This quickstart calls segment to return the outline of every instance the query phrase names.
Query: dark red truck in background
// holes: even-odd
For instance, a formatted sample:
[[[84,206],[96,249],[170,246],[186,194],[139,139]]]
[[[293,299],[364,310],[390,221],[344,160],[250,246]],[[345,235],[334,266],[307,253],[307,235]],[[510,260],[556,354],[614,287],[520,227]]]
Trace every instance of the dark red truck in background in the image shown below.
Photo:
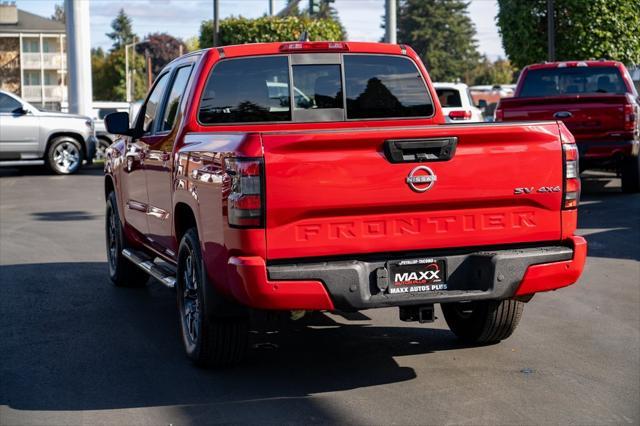
[[[561,120],[575,137],[580,155],[580,169],[603,168],[612,168],[617,170],[621,176],[623,192],[640,192],[639,97],[626,67],[618,61],[596,61],[579,61],[546,63],[531,65],[524,68],[519,78],[514,97],[501,100],[496,108],[495,119],[499,122],[531,120]]]
[[[561,122],[445,125],[437,96],[419,56],[408,46],[372,43],[294,42],[230,46],[190,53],[170,63],[157,78],[131,129],[127,112],[110,114],[105,121],[110,133],[123,135],[109,148],[105,165],[106,235],[110,279],[118,286],[143,286],[150,275],[176,291],[185,352],[199,365],[224,365],[239,361],[245,352],[251,311],[356,310],[398,306],[402,321],[434,321],[434,304],[439,302],[452,332],[472,343],[496,342],[508,337],[519,322],[523,306],[536,292],[552,290],[577,282],[586,258],[586,240],[575,235],[579,186],[575,140]]]

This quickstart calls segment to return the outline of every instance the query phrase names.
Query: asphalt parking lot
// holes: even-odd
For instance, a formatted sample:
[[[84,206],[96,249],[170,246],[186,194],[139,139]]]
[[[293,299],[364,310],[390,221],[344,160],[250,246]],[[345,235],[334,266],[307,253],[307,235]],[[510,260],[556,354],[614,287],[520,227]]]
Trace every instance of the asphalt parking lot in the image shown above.
[[[618,192],[619,181],[612,174],[598,173],[585,178],[579,232],[589,240],[589,257],[583,278],[574,286],[535,297],[525,308],[523,319],[515,335],[500,344],[482,347],[462,347],[440,318],[433,324],[400,323],[396,309],[371,310],[347,318],[337,315],[318,315],[281,333],[260,333],[253,336],[255,346],[246,365],[227,371],[203,371],[190,365],[180,344],[174,293],[154,281],[145,289],[116,289],[108,282],[104,241],[102,171],[96,166],[75,176],[51,176],[40,170],[0,170],[0,425],[29,424],[187,424],[226,423],[487,424],[640,424],[640,195],[624,195]]]

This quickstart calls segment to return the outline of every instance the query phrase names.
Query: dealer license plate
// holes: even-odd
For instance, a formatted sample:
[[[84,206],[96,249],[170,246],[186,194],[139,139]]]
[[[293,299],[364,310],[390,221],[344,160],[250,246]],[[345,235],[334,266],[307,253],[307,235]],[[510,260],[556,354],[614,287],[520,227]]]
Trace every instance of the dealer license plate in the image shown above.
[[[391,261],[387,263],[387,268],[389,272],[389,287],[387,291],[390,294],[396,294],[439,291],[443,291],[447,290],[446,277],[446,264],[445,259],[423,258],[421,259],[416,259],[396,261]]]

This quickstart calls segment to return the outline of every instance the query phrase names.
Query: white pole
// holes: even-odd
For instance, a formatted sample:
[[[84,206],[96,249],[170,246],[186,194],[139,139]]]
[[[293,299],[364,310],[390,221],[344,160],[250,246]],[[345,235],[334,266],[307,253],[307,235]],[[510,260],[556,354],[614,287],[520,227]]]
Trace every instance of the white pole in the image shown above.
[[[386,4],[385,23],[385,29],[386,33],[385,36],[385,40],[387,43],[396,44],[397,42],[396,8],[396,4],[397,0],[386,0]]]
[[[92,81],[90,53],[90,16],[89,12],[90,0],[65,0],[65,9],[68,50],[67,48],[68,62],[69,112],[87,115],[91,116],[92,102]]]

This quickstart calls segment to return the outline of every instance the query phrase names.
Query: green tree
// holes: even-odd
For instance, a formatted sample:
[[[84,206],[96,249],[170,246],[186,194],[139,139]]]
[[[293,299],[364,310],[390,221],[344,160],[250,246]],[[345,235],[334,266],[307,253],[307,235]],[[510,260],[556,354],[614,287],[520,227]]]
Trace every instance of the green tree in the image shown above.
[[[106,34],[113,42],[112,50],[117,50],[124,47],[127,44],[132,43],[135,37],[132,28],[132,19],[125,13],[123,9],[120,9],[117,16],[111,23],[112,32]]]
[[[453,81],[460,79],[467,82],[480,59],[477,47],[475,26],[468,15],[468,3],[461,0],[404,0],[399,3],[398,14],[398,43],[406,44],[412,47],[421,57],[428,69],[432,79],[436,81]]]
[[[126,101],[125,59],[124,49],[122,49],[105,54],[101,49],[92,49],[92,64],[93,92],[94,100],[101,101]],[[143,55],[134,55],[136,57],[130,56],[131,79],[133,83],[133,100],[143,99],[148,89],[146,80],[145,61]]]
[[[289,16],[281,18],[267,16],[255,19],[250,19],[233,16],[220,21],[219,39],[221,45],[243,44],[248,43],[294,41],[298,39],[302,31],[306,30],[309,34],[310,40],[315,41],[320,40],[339,41],[345,39],[345,35],[339,23],[332,19],[315,19],[305,16]],[[199,42],[200,48],[212,47],[213,37],[212,20],[202,22],[200,29]]]
[[[186,52],[190,52],[195,51],[200,49],[199,40],[198,36],[192,36],[184,41],[186,48]]]
[[[593,58],[607,58],[621,61],[628,64],[640,64],[640,0],[555,0],[556,60],[577,60]],[[521,67],[532,63],[541,62],[547,59],[547,0],[498,0],[499,10],[497,17],[497,22],[506,54],[514,65]]]
[[[481,60],[472,73],[471,79],[466,81],[467,84],[474,85],[509,84],[514,83],[516,71],[508,60],[500,58],[493,62],[483,55]]]

